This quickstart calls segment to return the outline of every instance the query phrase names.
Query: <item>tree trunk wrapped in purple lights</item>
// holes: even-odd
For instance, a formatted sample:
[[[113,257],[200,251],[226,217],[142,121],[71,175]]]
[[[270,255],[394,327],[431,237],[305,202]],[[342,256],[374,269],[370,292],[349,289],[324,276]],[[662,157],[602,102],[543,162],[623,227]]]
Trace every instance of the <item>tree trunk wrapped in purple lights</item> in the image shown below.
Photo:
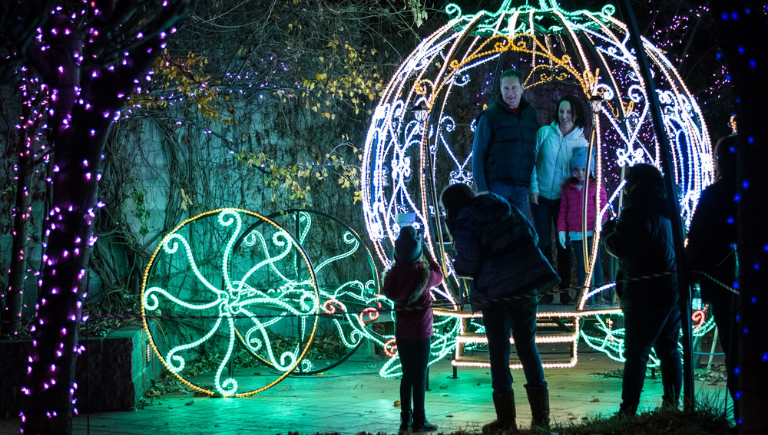
[[[89,249],[95,241],[91,226],[98,206],[97,193],[103,149],[111,124],[118,119],[130,93],[140,87],[140,81],[154,59],[165,46],[166,32],[174,33],[173,25],[187,13],[189,0],[112,1],[96,0],[82,3],[77,9],[68,11],[57,5],[53,10],[43,8],[50,3],[43,1],[17,1],[10,10],[30,16],[29,11],[48,16],[48,20],[34,30],[34,38],[29,38],[29,28],[19,28],[11,61],[34,68],[49,96],[47,128],[49,143],[54,148],[53,167],[51,208],[44,225],[47,247],[39,283],[38,310],[32,329],[33,349],[28,358],[27,379],[22,390],[27,399],[22,401],[21,422],[22,433],[72,434],[72,413],[76,412],[77,390],[74,374],[76,356],[85,349],[79,344],[79,326],[82,319],[81,305],[87,290],[83,285]]]
[[[44,117],[42,105],[47,104],[47,93],[38,87],[34,91],[30,89],[31,81],[25,77],[20,88],[27,98],[22,108],[22,120],[16,139],[16,192],[14,204],[13,239],[12,244],[8,283],[5,295],[0,294],[1,299],[4,295],[6,304],[2,312],[2,335],[16,335],[20,333],[23,302],[23,295],[28,255],[28,243],[30,231],[31,200],[27,186],[32,170],[43,160],[48,161],[49,155],[45,145],[38,150],[37,142],[40,125]],[[35,152],[40,151],[42,155],[38,156]]]

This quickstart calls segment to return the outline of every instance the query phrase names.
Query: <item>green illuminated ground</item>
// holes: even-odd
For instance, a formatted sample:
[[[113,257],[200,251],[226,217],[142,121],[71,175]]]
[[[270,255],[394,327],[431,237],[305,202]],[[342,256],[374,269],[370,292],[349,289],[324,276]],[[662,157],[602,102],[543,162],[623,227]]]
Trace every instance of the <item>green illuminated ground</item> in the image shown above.
[[[355,434],[362,431],[373,433],[396,433],[400,409],[392,405],[398,398],[399,379],[383,379],[377,374],[382,361],[358,361],[346,362],[323,376],[291,377],[271,389],[252,397],[240,399],[217,399],[197,397],[183,389],[154,400],[153,404],[139,411],[94,414],[90,416],[90,434],[232,434],[285,434],[290,431],[302,433],[330,433]],[[552,417],[554,421],[579,423],[586,415],[611,414],[617,410],[620,399],[621,379],[593,375],[595,373],[622,368],[622,364],[612,361],[603,353],[592,351],[582,344],[580,348],[578,365],[572,369],[545,369],[551,392]],[[452,370],[449,361],[442,360],[431,369],[431,391],[427,393],[427,412],[430,420],[446,433],[462,430],[476,430],[494,418],[488,369],[460,368],[459,379],[448,379]],[[519,425],[527,425],[531,415],[522,386],[522,371],[514,371]],[[656,407],[661,397],[661,379],[647,379],[641,407]],[[696,381],[699,394],[723,397],[724,384],[713,386],[703,381]],[[16,419],[0,420],[0,434],[18,433]],[[87,420],[83,409],[75,420],[75,434],[87,434]],[[249,370],[262,376],[269,376],[268,370],[256,368]],[[205,383],[208,379],[202,375],[198,381]]]

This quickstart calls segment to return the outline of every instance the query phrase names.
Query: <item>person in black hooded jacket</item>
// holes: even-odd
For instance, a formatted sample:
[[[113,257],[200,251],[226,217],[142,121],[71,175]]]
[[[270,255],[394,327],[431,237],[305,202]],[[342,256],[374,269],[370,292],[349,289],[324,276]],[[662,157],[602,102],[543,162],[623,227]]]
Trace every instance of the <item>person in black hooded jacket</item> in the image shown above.
[[[648,164],[637,164],[628,169],[625,188],[627,204],[617,221],[609,221],[603,227],[603,245],[607,252],[619,260],[619,271],[617,277],[617,291],[624,314],[625,326],[624,356],[625,363],[622,387],[622,400],[619,415],[634,415],[637,411],[644,382],[647,365],[652,346],[660,360],[663,389],[663,401],[666,406],[677,407],[682,383],[682,365],[678,342],[681,326],[681,312],[678,306],[679,293],[673,235],[662,175],[656,167]]]
[[[512,375],[509,366],[511,332],[526,381],[525,387],[534,424],[546,428],[550,422],[549,392],[536,342],[536,318],[539,293],[546,293],[559,283],[559,279],[539,249],[534,227],[518,209],[499,196],[493,193],[476,196],[473,190],[465,184],[454,184],[444,190],[440,200],[446,212],[447,225],[454,243],[454,270],[458,276],[473,278],[470,288],[470,301],[473,310],[481,310],[488,344],[494,405],[498,419],[482,427],[483,433],[514,432],[517,428]]]
[[[715,164],[717,172],[717,181],[705,189],[701,195],[688,231],[687,259],[692,272],[700,271],[721,282],[730,285],[736,278],[735,244],[737,239],[737,230],[735,222],[737,210],[737,190],[736,151],[738,136],[726,136],[719,140],[715,149]],[[735,422],[739,421],[739,403],[736,399],[738,380],[734,371],[738,364],[738,343],[739,335],[735,319],[738,308],[738,295],[726,289],[708,277],[701,275],[693,275],[700,281],[702,300],[709,303],[717,327],[718,337],[725,356],[725,363],[727,370],[727,387],[733,399],[733,411]]]

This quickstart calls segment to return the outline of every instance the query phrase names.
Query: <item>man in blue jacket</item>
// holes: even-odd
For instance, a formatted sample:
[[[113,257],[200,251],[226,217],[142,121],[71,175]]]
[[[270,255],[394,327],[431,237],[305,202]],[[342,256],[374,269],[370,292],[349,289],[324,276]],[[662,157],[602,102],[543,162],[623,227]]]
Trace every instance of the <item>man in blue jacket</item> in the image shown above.
[[[475,183],[479,194],[490,192],[497,194],[519,209],[525,215],[528,199],[528,191],[535,162],[536,135],[539,125],[534,108],[523,98],[523,73],[517,70],[507,70],[500,76],[500,93],[492,104],[479,115],[473,145],[473,159],[472,168]]]

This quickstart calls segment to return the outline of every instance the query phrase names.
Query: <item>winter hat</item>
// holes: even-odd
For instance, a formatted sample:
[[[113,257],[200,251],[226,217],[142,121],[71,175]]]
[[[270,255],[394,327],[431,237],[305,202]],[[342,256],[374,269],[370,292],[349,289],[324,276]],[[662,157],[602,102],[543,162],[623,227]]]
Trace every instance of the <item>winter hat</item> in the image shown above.
[[[395,242],[395,259],[397,263],[403,265],[415,263],[422,256],[422,244],[415,229],[411,226],[403,226],[398,237]]]
[[[573,154],[570,162],[570,166],[571,170],[577,167],[586,167],[587,161],[588,151],[588,147],[578,147],[573,149]],[[594,158],[590,163],[590,169],[594,171]]]
[[[578,147],[573,149],[572,157],[570,163],[570,168],[572,169],[578,167],[586,167],[587,158],[588,152],[588,148],[584,147]]]

